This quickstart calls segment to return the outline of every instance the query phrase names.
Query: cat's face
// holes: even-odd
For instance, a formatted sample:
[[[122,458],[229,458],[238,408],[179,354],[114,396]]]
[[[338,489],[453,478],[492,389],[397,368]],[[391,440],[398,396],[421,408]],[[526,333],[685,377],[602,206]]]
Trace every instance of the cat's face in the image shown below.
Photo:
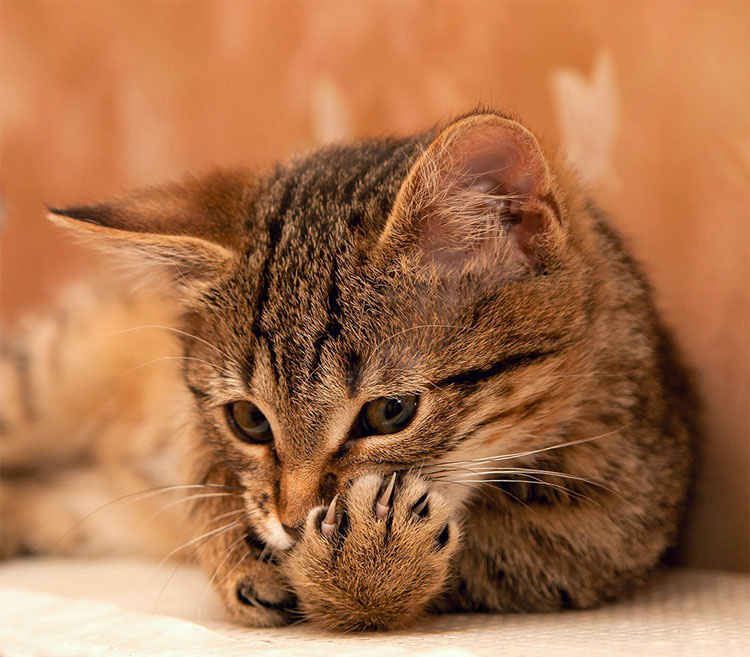
[[[577,401],[558,376],[574,355],[586,319],[581,271],[568,249],[560,200],[535,139],[516,123],[494,115],[478,115],[457,122],[438,136],[322,150],[258,178],[234,171],[147,193],[114,205],[59,211],[58,215],[88,222],[96,233],[174,262],[175,281],[185,296],[185,379],[196,400],[193,426],[211,456],[204,468],[223,467],[244,487],[245,504],[256,531],[271,548],[287,549],[310,509],[328,501],[362,473],[433,467],[442,461],[543,447]],[[473,482],[453,485],[450,495],[458,506],[472,494]]]

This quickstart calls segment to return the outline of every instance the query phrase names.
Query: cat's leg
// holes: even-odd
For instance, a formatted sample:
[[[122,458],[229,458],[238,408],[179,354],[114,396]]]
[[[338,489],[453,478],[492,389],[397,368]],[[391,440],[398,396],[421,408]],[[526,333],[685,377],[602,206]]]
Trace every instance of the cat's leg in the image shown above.
[[[280,573],[278,558],[262,544],[248,525],[243,523],[214,537],[209,536],[205,545],[199,549],[199,557],[212,586],[235,621],[253,627],[268,627],[284,625],[298,619],[295,597]],[[211,533],[216,528],[205,530]]]
[[[160,558],[178,539],[176,513],[182,507],[170,505],[180,493],[174,485],[179,483],[171,442],[183,425],[182,411],[191,402],[179,375],[179,346],[171,336],[174,310],[171,301],[154,292],[129,293],[102,279],[99,283],[71,286],[62,296],[58,307],[38,316],[29,316],[12,331],[3,331],[0,347],[0,558],[24,554],[146,554]],[[158,511],[157,521],[148,521]]]
[[[209,584],[218,595],[236,622],[255,627],[267,627],[283,625],[297,619],[296,599],[282,575],[279,564],[279,555],[263,543],[247,515],[241,488],[233,474],[219,465],[213,464],[206,470],[207,460],[198,455],[194,462],[190,479],[210,487],[213,492],[196,497],[189,512],[189,524],[194,535],[188,542],[193,544],[188,548],[195,553],[209,580]]]
[[[345,630],[390,629],[409,625],[445,587],[450,573],[450,562],[460,542],[458,523],[451,517],[451,507],[433,484],[415,473],[405,475],[388,493],[388,479],[375,475],[367,475],[356,481],[337,503],[338,511],[335,524],[326,507],[318,507],[309,514],[302,539],[284,559],[283,568],[298,597],[301,610],[305,617],[328,628]]]
[[[121,467],[79,467],[46,472],[33,472],[33,476],[4,476],[0,482],[0,558],[34,555],[54,555],[100,557],[104,555],[139,555],[161,560],[179,541],[183,524],[181,490],[170,487],[153,489],[151,483],[138,478],[125,464]]]
[[[515,612],[520,611],[550,611],[573,608],[589,608],[619,597],[643,581],[646,573],[656,565],[660,556],[673,540],[676,524],[666,511],[659,517],[611,496],[590,494],[588,499],[545,505],[509,501],[494,507],[483,505],[470,509],[464,522],[465,538],[463,548],[454,561],[455,577],[449,590],[440,601],[440,608],[446,610]]]

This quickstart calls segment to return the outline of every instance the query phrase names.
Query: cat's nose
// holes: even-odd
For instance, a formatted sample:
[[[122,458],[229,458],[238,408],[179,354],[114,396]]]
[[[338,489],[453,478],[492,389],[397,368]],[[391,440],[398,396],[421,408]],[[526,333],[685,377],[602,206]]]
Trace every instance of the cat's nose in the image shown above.
[[[316,506],[320,496],[319,474],[314,467],[303,468],[299,467],[294,469],[290,468],[281,472],[279,479],[279,484],[276,508],[278,520],[285,530],[289,532],[290,537],[294,536],[294,528],[303,527],[309,511]]]
[[[292,538],[295,543],[299,541],[302,535],[302,531],[299,528],[290,526],[282,523],[282,526],[285,532]]]

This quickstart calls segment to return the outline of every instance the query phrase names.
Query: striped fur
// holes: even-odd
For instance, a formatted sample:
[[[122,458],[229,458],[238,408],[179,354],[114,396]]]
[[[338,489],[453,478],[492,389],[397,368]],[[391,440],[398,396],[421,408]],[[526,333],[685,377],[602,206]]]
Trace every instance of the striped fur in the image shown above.
[[[97,241],[151,263],[168,286],[91,296],[90,292],[71,295],[59,314],[30,324],[3,350],[4,520],[3,552],[50,550],[49,536],[78,517],[90,485],[99,497],[173,483],[201,486],[181,523],[164,522],[143,549],[166,552],[163,539],[181,532],[203,537],[190,543],[235,618],[250,625],[276,625],[303,616],[336,629],[392,628],[412,622],[424,610],[539,610],[588,607],[621,595],[639,582],[674,541],[689,478],[691,438],[695,436],[695,401],[641,274],[604,218],[554,153],[545,156],[529,132],[502,115],[477,113],[420,136],[322,148],[265,172],[221,171],[100,205],[52,212]],[[443,174],[465,161],[448,151],[490,125],[493,135],[508,135],[536,182],[491,171],[500,193],[481,181]],[[398,394],[420,394],[416,419],[398,435],[348,439],[365,402]],[[225,405],[240,399],[253,400],[268,418],[275,436],[271,445],[242,444],[227,427]],[[123,520],[83,524],[65,551],[135,549]],[[370,511],[386,474],[399,473],[391,521],[378,525]],[[341,496],[337,542],[325,542],[318,531],[322,508],[338,492]],[[400,515],[425,498],[430,502],[425,522],[408,524]],[[70,510],[48,496],[58,488],[71,491]],[[128,526],[154,502],[148,497],[127,520]],[[435,192],[446,184],[469,185],[469,191]]]

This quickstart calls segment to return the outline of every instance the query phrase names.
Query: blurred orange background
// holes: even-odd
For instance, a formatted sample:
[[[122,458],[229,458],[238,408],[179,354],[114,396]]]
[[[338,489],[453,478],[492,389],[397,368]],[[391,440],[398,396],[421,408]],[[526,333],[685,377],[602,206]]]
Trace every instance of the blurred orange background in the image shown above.
[[[2,209],[1,310],[6,323],[26,309],[43,308],[63,282],[77,276],[95,276],[100,261],[44,221],[44,204],[79,203],[217,164],[264,164],[316,143],[365,135],[415,132],[482,103],[518,113],[547,143],[560,143],[591,184],[650,275],[661,308],[697,373],[706,404],[707,439],[684,551],[688,564],[748,570],[749,550],[750,269],[748,264],[750,211],[750,4],[743,2],[74,2],[47,2],[2,2],[0,18]]]

